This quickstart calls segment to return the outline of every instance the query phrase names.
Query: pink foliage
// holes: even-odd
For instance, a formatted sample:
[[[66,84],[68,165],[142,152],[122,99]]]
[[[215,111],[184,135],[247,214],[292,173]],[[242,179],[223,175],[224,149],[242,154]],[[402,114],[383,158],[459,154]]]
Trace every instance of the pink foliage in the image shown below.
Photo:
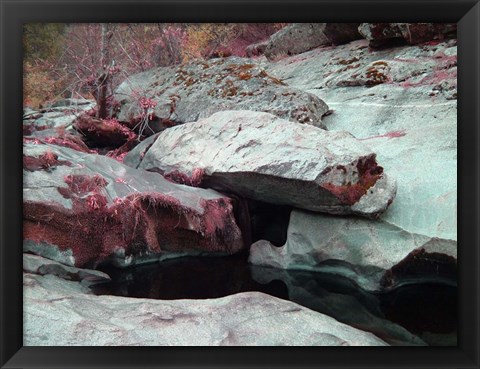
[[[379,138],[389,138],[387,139],[396,138],[402,137],[406,135],[406,131],[404,130],[399,130],[395,131],[391,131],[381,135],[371,136],[372,137],[362,138],[358,140],[367,140]]]
[[[191,176],[176,170],[168,173],[165,173],[164,176],[166,179],[171,181],[175,183],[187,185],[193,187],[199,187],[203,179],[204,173],[204,169],[200,168],[195,168],[193,171]]]

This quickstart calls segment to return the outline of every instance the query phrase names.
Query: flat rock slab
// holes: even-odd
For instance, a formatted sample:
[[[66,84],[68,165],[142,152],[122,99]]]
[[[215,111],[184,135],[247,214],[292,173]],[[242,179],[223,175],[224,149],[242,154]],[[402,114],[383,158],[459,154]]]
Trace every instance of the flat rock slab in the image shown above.
[[[23,128],[24,134],[31,134],[36,131],[40,131],[53,128],[60,129],[66,129],[70,131],[74,131],[70,127],[79,115],[95,108],[96,104],[94,100],[78,99],[65,99],[56,101],[42,109],[35,110],[27,108],[24,110],[23,119]]]
[[[362,288],[369,291],[386,291],[407,284],[423,282],[440,282],[455,284],[457,276],[457,243],[453,241],[411,233],[381,220],[373,221],[350,217],[338,218],[295,210],[291,212],[287,243],[281,247],[275,247],[267,241],[262,240],[252,244],[249,260],[251,264],[287,269],[311,270],[337,274],[353,280]]]
[[[23,271],[29,273],[41,275],[45,275],[47,274],[54,275],[67,280],[80,281],[88,285],[96,283],[110,282],[111,278],[107,274],[96,270],[76,268],[36,255],[24,253],[23,256]]]
[[[269,203],[292,206],[310,210],[335,214],[356,214],[369,217],[378,217],[394,199],[396,188],[395,181],[387,177],[383,170],[376,162],[375,155],[368,147],[345,132],[332,133],[307,125],[299,125],[279,118],[271,114],[247,111],[225,111],[191,124],[171,128],[139,145],[126,156],[125,163],[142,169],[158,172],[166,176],[192,182],[192,178],[197,178],[196,185],[234,193],[244,197]]]
[[[351,327],[325,315],[313,311],[296,304],[257,292],[242,293],[217,299],[197,300],[178,300],[168,301],[110,296],[95,296],[90,294],[76,282],[65,281],[54,276],[41,276],[24,273],[24,345],[30,346],[237,346],[386,346],[385,342],[371,334]]]
[[[204,252],[234,253],[243,247],[242,237],[234,217],[231,199],[215,191],[174,184],[164,179],[161,175],[133,169],[105,156],[84,153],[55,145],[28,143],[24,145],[24,186],[23,190],[24,218],[24,251],[35,253],[70,266],[83,267],[93,267],[103,262],[111,262],[120,266],[158,259],[169,253]]]
[[[330,109],[323,101],[314,95],[297,90],[286,85],[279,79],[270,77],[253,59],[232,57],[209,60],[205,62],[193,62],[181,66],[156,68],[131,76],[118,87],[115,96],[121,107],[118,117],[119,121],[132,122],[140,122],[148,118],[151,127],[162,127],[174,124],[196,121],[223,110],[247,110],[268,112],[283,118],[297,122],[311,124],[322,127],[321,118]]]

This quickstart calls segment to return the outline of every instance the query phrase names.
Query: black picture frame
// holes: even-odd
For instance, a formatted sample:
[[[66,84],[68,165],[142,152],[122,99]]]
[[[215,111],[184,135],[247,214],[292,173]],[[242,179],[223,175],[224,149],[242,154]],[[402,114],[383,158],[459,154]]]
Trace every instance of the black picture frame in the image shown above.
[[[479,128],[480,5],[477,0],[394,0],[390,1],[356,0],[297,1],[267,0],[210,0],[118,1],[0,0],[1,46],[0,159],[0,271],[1,275],[0,368],[263,368],[479,368],[479,233],[479,165],[480,151]],[[22,347],[22,221],[21,126],[22,110],[22,24],[29,22],[173,22],[183,22],[356,22],[458,22],[459,73],[458,78],[458,109],[459,145],[458,155],[459,279],[459,334],[457,347],[320,348],[266,347],[231,347],[227,348],[187,347]]]

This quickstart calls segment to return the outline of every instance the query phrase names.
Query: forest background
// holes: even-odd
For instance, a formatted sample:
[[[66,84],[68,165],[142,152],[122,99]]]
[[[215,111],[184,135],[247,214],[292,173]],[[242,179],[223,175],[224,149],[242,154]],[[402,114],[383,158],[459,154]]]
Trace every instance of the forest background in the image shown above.
[[[246,46],[265,39],[286,25],[285,23],[275,23],[235,24],[231,23],[173,24],[161,23],[135,24],[31,23],[24,26],[24,63],[23,104],[31,108],[39,108],[51,101],[63,98],[82,98],[95,99],[97,103],[97,117],[106,118],[110,115],[108,110],[112,105],[111,98],[116,87],[130,75],[155,67],[176,65],[198,58],[208,59],[213,57],[244,56]]]

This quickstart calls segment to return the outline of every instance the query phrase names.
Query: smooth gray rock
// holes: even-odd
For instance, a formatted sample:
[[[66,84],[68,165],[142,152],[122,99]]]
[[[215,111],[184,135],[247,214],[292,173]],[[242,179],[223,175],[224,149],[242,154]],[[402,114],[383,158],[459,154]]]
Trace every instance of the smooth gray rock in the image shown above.
[[[292,23],[271,36],[265,49],[264,54],[270,61],[276,58],[299,54],[323,45],[330,45],[330,40],[324,35],[325,23]]]
[[[379,221],[369,223],[361,228],[369,230],[366,243],[377,233],[383,235],[374,242],[381,246],[378,252],[392,253],[390,245],[404,244],[404,256],[429,240],[437,244],[447,244],[452,248],[456,248],[457,232],[457,130],[456,72],[457,54],[456,39],[438,43],[398,47],[375,51],[369,50],[367,41],[357,41],[331,49],[321,48],[302,54],[302,58],[293,57],[271,64],[266,70],[293,86],[318,95],[332,107],[333,113],[323,119],[331,131],[348,131],[376,152],[378,162],[382,164],[386,172],[394,175],[398,186],[395,200]],[[351,81],[354,74],[375,65],[386,66],[388,79],[383,83],[372,85],[357,83],[349,87],[340,81]],[[349,232],[355,234],[357,230],[355,223],[329,220],[330,232],[343,235]]]
[[[287,242],[283,247],[275,247],[265,240],[258,241],[251,246],[249,262],[256,265],[279,268],[320,271],[341,275],[354,281],[362,288],[369,291],[386,291],[406,284],[424,282],[441,282],[455,284],[457,269],[457,242],[408,232],[381,219],[376,221],[347,217],[340,218],[294,210],[291,214]]]
[[[112,279],[107,274],[100,271],[88,269],[82,269],[73,267],[36,255],[24,253],[23,256],[23,271],[29,273],[44,275],[48,274],[57,276],[66,280],[81,281],[88,284],[107,282]]]
[[[389,178],[376,163],[374,152],[346,132],[331,133],[306,125],[298,125],[267,113],[244,111],[224,111],[190,124],[171,128],[159,134],[157,138],[140,145],[125,158],[125,163],[135,165],[141,169],[158,172],[166,176],[179,172],[182,177],[191,177],[200,170],[203,174],[200,184],[206,187],[234,193],[247,198],[280,205],[287,205],[310,210],[335,214],[356,214],[369,217],[378,217],[389,205],[395,196],[396,186],[394,180]]]
[[[103,262],[109,262],[122,266],[159,260],[169,253],[176,255],[183,253],[234,253],[244,247],[241,233],[234,217],[232,200],[216,191],[180,185],[169,182],[159,174],[133,169],[105,156],[84,153],[55,145],[29,143],[24,145],[24,172],[23,185],[24,251],[35,253],[68,265],[79,267],[93,267]]]
[[[356,329],[296,304],[257,292],[242,293],[217,299],[197,300],[176,300],[168,301],[110,296],[94,296],[78,283],[66,281],[50,275],[42,276],[24,273],[24,346],[238,346],[386,346],[385,342],[371,334]]]
[[[204,62],[196,61],[181,66],[156,68],[131,76],[118,87],[115,93],[115,98],[122,106],[117,118],[122,121],[136,122],[148,117],[152,126],[162,122],[167,125],[196,121],[223,110],[241,110],[264,111],[292,121],[311,124],[324,128],[321,122],[322,117],[328,110],[328,106],[321,100],[315,96],[285,85],[280,79],[270,77],[253,59],[232,57],[208,60]],[[154,107],[141,106],[142,98],[150,99]]]

